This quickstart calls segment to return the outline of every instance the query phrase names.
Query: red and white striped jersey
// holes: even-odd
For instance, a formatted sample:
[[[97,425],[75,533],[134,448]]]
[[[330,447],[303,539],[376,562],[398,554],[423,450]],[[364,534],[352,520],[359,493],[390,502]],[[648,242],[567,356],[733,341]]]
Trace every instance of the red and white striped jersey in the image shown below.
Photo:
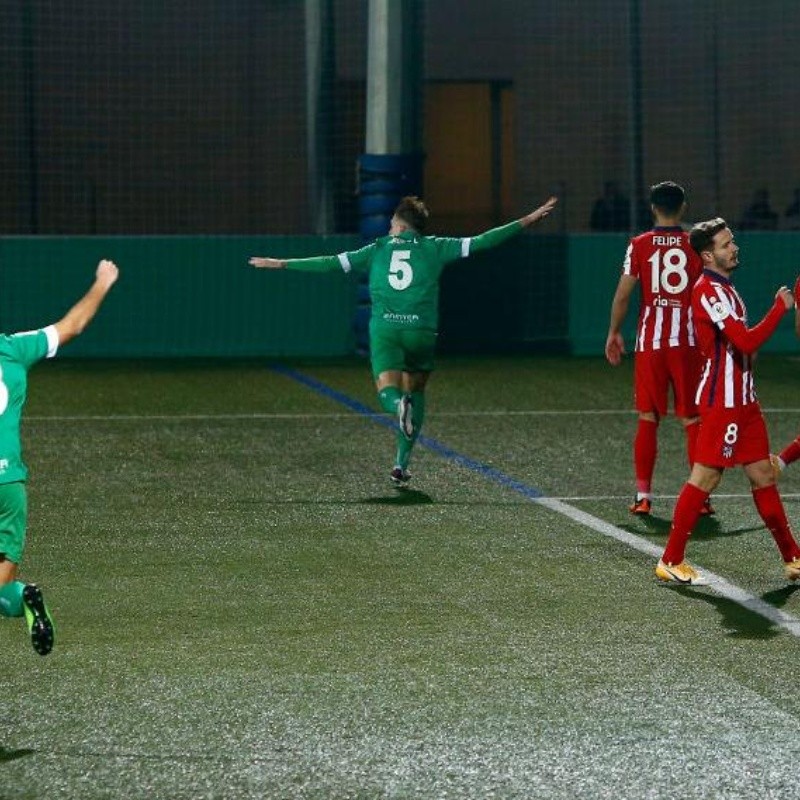
[[[648,351],[671,347],[695,347],[695,339],[691,305],[692,288],[702,271],[702,262],[689,243],[689,235],[679,227],[657,227],[630,240],[621,272],[639,279],[641,298],[635,351]]]
[[[704,362],[696,397],[697,404],[701,411],[713,408],[735,408],[757,402],[753,378],[753,355],[774,331],[786,310],[785,304],[778,297],[764,319],[751,329],[747,329],[747,314],[744,302],[730,281],[718,273],[706,269],[695,285],[692,295],[692,305],[698,343]]]

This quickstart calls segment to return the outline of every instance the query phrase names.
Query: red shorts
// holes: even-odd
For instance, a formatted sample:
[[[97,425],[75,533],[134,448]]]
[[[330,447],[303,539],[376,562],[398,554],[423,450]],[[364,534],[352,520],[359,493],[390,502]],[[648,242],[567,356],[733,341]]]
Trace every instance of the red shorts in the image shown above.
[[[767,431],[759,403],[752,403],[745,406],[731,409],[712,409],[702,414],[695,451],[695,461],[706,466],[722,468],[752,463],[769,458],[769,443]]]
[[[675,415],[679,417],[692,417],[698,414],[695,397],[700,375],[700,356],[695,348],[676,347],[650,351],[636,351],[635,356],[634,387],[635,409],[640,412],[655,412],[660,416],[665,416],[668,411],[668,390],[672,388]]]

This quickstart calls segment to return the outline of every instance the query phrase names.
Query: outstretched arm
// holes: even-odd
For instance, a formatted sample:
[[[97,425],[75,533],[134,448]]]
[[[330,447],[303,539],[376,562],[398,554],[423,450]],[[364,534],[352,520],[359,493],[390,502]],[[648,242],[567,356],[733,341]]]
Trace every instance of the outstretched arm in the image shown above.
[[[558,200],[553,195],[544,204],[528,214],[503,226],[491,229],[470,239],[469,250],[472,253],[491,248],[499,245],[547,216],[555,206]]]
[[[625,353],[624,339],[621,333],[621,328],[627,314],[631,294],[638,281],[632,275],[622,274],[612,302],[610,320],[605,349],[605,355],[610,364],[615,366],[620,364],[622,357]]]
[[[256,268],[279,269],[294,269],[303,271],[320,272],[324,272],[332,270],[342,270],[342,264],[337,256],[326,255],[313,257],[292,259],[278,259],[266,257],[254,257],[250,258],[249,263]]]
[[[248,263],[256,268],[277,269],[287,269],[314,272],[325,272],[334,270],[348,272],[352,269],[364,269],[368,267],[374,250],[374,244],[370,244],[358,250],[345,252],[334,255],[326,255],[302,258],[279,259],[267,257],[251,257]]]
[[[531,226],[540,220],[548,216],[558,202],[558,198],[552,195],[545,203],[527,215],[521,218],[520,222],[524,228],[530,227]]]
[[[67,312],[65,316],[54,325],[58,334],[60,346],[81,334],[94,317],[109,291],[118,278],[118,268],[113,262],[105,259],[99,262],[95,275],[95,281],[86,294]]]
[[[251,257],[248,262],[252,266],[257,268],[278,269],[282,269],[286,267],[286,260],[267,257]]]

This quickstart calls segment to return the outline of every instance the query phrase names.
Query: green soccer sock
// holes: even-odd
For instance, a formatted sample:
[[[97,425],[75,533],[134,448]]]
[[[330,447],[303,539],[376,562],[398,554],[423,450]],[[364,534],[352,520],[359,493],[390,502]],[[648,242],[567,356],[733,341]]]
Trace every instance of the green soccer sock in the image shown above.
[[[21,617],[23,613],[22,595],[25,584],[19,581],[12,581],[0,586],[0,615],[8,617]]]
[[[425,393],[420,391],[415,391],[410,394],[412,405],[412,419],[414,430],[414,434],[411,440],[406,439],[402,433],[398,432],[397,437],[397,448],[396,465],[400,467],[404,470],[407,469],[412,450],[419,435],[424,422],[425,414]]]
[[[397,405],[402,397],[402,393],[398,387],[388,386],[378,392],[379,401],[382,409],[390,414],[397,414]]]

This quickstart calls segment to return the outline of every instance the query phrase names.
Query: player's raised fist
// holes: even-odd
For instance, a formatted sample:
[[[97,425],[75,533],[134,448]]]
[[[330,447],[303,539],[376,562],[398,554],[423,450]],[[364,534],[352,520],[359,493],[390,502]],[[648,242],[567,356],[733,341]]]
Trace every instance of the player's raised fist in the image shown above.
[[[790,309],[794,307],[795,302],[794,298],[792,294],[786,286],[781,286],[776,294],[776,298],[780,297],[783,301],[787,309]]]
[[[118,268],[114,262],[103,258],[99,263],[96,270],[96,279],[102,282],[105,286],[109,287],[115,283],[119,274]]]

